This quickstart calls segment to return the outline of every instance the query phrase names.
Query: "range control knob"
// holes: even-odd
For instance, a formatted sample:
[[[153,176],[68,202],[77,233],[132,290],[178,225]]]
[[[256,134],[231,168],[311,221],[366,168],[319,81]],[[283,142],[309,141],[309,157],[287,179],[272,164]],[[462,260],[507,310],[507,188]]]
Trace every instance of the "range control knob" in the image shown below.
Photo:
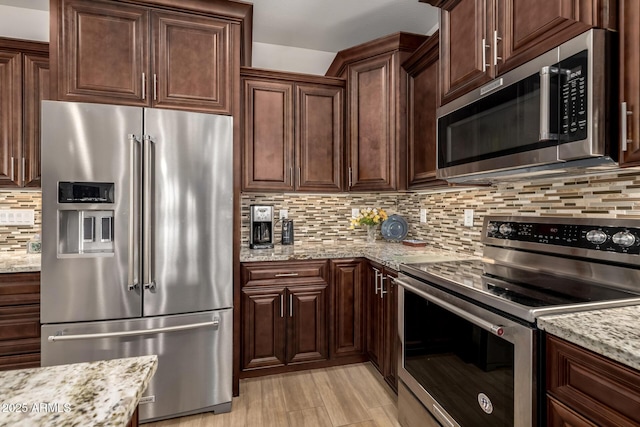
[[[511,225],[507,223],[500,224],[499,231],[502,235],[507,236],[513,233],[513,229]]]
[[[586,239],[590,242],[594,244],[600,244],[604,243],[607,239],[607,235],[604,231],[600,230],[590,230],[586,235]]]
[[[616,244],[617,244],[623,247],[629,247],[633,245],[636,241],[636,239],[634,235],[630,233],[625,231],[626,232],[619,232],[613,235],[612,237],[612,241]]]
[[[492,235],[496,233],[498,230],[498,226],[494,223],[492,222],[488,224],[487,229],[487,233],[488,235]]]

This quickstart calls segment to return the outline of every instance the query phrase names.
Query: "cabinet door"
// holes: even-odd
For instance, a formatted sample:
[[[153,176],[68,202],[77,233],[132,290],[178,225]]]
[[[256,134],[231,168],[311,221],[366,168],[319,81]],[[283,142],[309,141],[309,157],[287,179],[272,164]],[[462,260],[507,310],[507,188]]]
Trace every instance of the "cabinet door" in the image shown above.
[[[490,57],[489,31],[491,14],[488,9],[494,0],[462,0],[458,2],[453,2],[454,6],[449,9],[442,9],[440,19],[440,66],[441,104],[444,104],[477,87],[491,80],[493,73]]]
[[[243,115],[244,161],[243,180],[244,190],[264,190],[287,191],[293,190],[294,131],[293,122],[293,86],[289,83],[248,79],[243,79],[243,94],[244,106]]]
[[[22,135],[22,73],[21,54],[17,52],[0,51],[0,185],[4,187],[15,187],[19,184],[18,171],[18,164],[20,156]]]
[[[23,177],[21,181],[23,186],[30,187],[39,187],[41,172],[40,127],[40,109],[41,101],[49,99],[49,83],[50,77],[48,56],[25,54],[24,59],[23,120],[23,163],[21,167]]]
[[[341,191],[342,187],[343,153],[343,88],[296,84],[296,148],[297,178],[296,189],[302,191]]]
[[[350,174],[349,181],[351,190],[396,190],[396,146],[395,117],[393,81],[394,54],[385,54],[361,61],[349,67],[349,129],[348,144]]]
[[[331,320],[331,359],[335,358],[364,355],[364,318],[363,311],[364,303],[362,262],[358,260],[331,260],[332,289]]]
[[[368,270],[367,289],[365,290],[366,298],[366,349],[369,356],[370,360],[382,374],[383,373],[384,353],[384,301],[381,297],[381,286],[383,282],[382,267],[371,265]]]
[[[290,364],[326,360],[328,356],[327,311],[327,284],[318,284],[316,285],[306,285],[294,287],[288,287],[288,323],[287,356],[286,361]]]
[[[408,76],[408,108],[407,112],[408,124],[408,183],[409,189],[417,189],[435,185],[443,185],[444,182],[436,179],[437,156],[437,125],[436,110],[438,106],[438,78],[439,56],[438,45],[439,37],[437,32],[433,37],[415,52],[420,57],[407,68]]]
[[[497,75],[524,63],[534,58],[600,23],[598,7],[602,3],[609,3],[608,1],[582,0],[566,0],[554,1],[541,8],[539,0],[492,0],[496,2],[497,24],[490,35],[492,55],[491,63],[497,66]]]
[[[149,105],[148,87],[149,73],[148,36],[149,30],[147,9],[117,2],[103,2],[95,0],[72,0],[62,1],[63,24],[61,28],[60,55],[56,58],[58,70],[58,99],[63,100],[114,103],[128,105]]]
[[[640,27],[638,23],[640,19],[640,2],[633,0],[619,0],[619,22],[620,94],[620,102],[626,104],[626,127],[621,128],[621,137],[624,141],[621,145],[620,165],[628,166],[640,165]],[[624,119],[620,123],[625,124]]]
[[[596,423],[595,425],[577,413],[551,397],[547,397],[547,427],[596,427]]]
[[[152,83],[153,105],[159,107],[231,114],[231,72],[233,68],[229,66],[230,55],[230,24],[225,21],[207,17],[179,13],[159,12],[152,12],[153,72]]]
[[[397,272],[385,269],[384,275],[385,279],[383,283],[384,317],[384,364],[383,375],[385,380],[393,390],[397,392],[398,388],[398,356],[400,349],[400,344],[398,332],[398,301],[397,286],[394,279],[397,278]]]
[[[286,349],[285,300],[285,288],[243,288],[242,293],[242,369],[251,369],[280,366],[285,364]]]

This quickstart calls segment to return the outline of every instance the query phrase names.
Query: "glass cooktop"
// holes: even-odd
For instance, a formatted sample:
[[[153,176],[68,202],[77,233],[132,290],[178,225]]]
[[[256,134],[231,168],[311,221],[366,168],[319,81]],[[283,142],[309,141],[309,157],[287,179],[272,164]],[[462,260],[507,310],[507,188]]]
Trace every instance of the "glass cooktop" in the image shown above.
[[[497,269],[502,274],[498,275],[486,273],[496,269],[493,263],[478,259],[428,263],[403,264],[400,271],[416,278],[427,286],[431,285],[451,291],[467,298],[533,322],[538,315],[582,310],[590,308],[604,308],[601,304],[616,305],[626,305],[633,302],[640,303],[640,293],[605,287],[587,281],[539,272],[534,273],[517,267],[501,266]]]

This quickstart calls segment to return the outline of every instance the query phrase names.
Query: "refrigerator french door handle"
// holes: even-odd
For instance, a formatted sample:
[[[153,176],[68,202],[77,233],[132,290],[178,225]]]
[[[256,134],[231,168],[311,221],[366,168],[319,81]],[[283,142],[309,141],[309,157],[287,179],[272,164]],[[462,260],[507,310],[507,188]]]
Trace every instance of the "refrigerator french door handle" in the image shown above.
[[[147,335],[188,330],[209,327],[218,328],[220,323],[220,319],[216,317],[213,321],[168,327],[119,332],[100,333],[90,334],[66,335],[52,335],[47,338],[48,342],[54,342],[95,339],[124,337],[133,336]]]
[[[156,289],[156,284],[154,279],[153,264],[153,216],[152,207],[154,202],[153,198],[154,190],[154,167],[154,140],[148,135],[144,135],[144,161],[143,168],[144,172],[143,197],[143,237],[143,288],[152,291]]]
[[[141,166],[141,160],[140,155],[141,151],[140,139],[133,134],[128,134],[131,149],[130,156],[130,198],[129,231],[128,271],[128,290],[133,291],[140,288],[139,268],[140,258],[140,223],[141,219],[140,198]]]

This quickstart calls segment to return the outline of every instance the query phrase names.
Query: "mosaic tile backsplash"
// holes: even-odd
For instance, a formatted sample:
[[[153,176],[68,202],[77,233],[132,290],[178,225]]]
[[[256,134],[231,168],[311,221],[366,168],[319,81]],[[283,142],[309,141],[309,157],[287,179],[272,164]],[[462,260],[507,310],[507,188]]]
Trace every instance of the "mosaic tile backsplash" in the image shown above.
[[[526,182],[505,183],[492,187],[482,187],[470,189],[451,189],[437,192],[407,193],[274,194],[245,193],[241,195],[242,215],[241,241],[244,246],[249,243],[249,205],[254,204],[274,204],[276,218],[280,209],[287,209],[289,218],[294,221],[296,246],[307,243],[322,244],[337,244],[350,241],[365,241],[366,231],[360,228],[349,229],[352,208],[376,207],[385,209],[388,213],[402,215],[409,224],[408,238],[426,240],[431,248],[453,251],[471,255],[481,255],[480,234],[485,215],[504,215],[557,216],[640,219],[640,169],[630,169],[614,174],[546,180],[538,179],[530,183]],[[35,223],[34,227],[18,226],[0,226],[0,251],[21,252],[26,250],[26,244],[41,228],[41,193],[36,191],[0,191],[0,209],[35,209]],[[474,227],[463,226],[464,209],[474,209]],[[419,223],[419,208],[427,209],[427,223]],[[277,223],[275,241],[280,242],[280,227]]]
[[[480,187],[472,189],[457,189],[428,193],[344,193],[333,195],[292,194],[242,194],[242,243],[247,246],[249,238],[249,204],[274,204],[276,218],[280,209],[288,209],[288,215],[295,225],[295,244],[316,243],[338,243],[365,239],[367,232],[363,229],[348,230],[352,208],[381,207],[389,213],[402,215],[409,224],[408,238],[425,240],[431,248],[453,251],[470,255],[482,255],[480,236],[484,215],[508,215],[592,217],[605,218],[634,218],[640,220],[640,168],[614,174],[543,180],[499,184],[493,187]],[[463,222],[464,209],[474,209],[474,227],[464,227]],[[427,223],[419,223],[419,208],[427,209]],[[276,243],[280,240],[279,229],[276,225]]]
[[[41,230],[41,191],[26,190],[4,191],[0,191],[0,209],[34,209],[34,226],[10,226],[0,225],[0,252],[19,252],[26,253],[27,242],[33,238],[35,234],[39,234]]]

